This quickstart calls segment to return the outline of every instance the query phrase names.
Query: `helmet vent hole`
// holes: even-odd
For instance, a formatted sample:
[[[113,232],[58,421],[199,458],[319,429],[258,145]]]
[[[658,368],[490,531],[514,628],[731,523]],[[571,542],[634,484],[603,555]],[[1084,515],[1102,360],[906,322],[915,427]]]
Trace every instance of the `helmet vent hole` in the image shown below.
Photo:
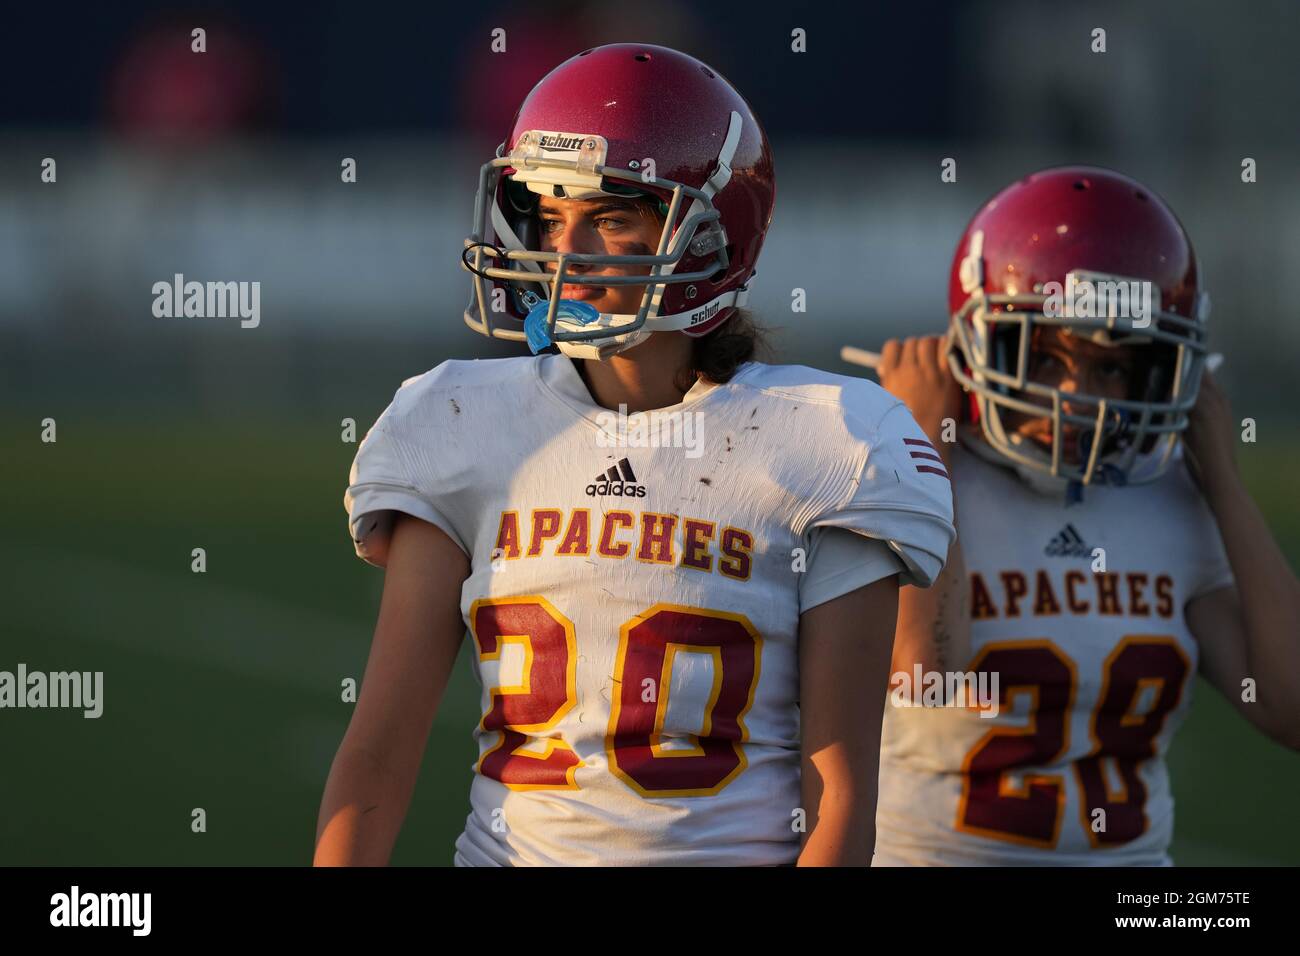
[[[1137,199],[1144,202],[1148,201],[1147,195],[1143,192],[1139,190],[1135,190],[1134,194]]]
[[[715,78],[715,75],[708,67],[701,65],[701,70],[705,75],[711,79]]]
[[[1073,183],[1073,189],[1080,191],[1085,191],[1091,187],[1091,181],[1085,178],[1077,180]]]
[[[648,53],[639,53],[635,55],[634,59],[639,62],[646,62],[650,61],[651,57]]]
[[[592,49],[588,49],[579,54],[579,56],[586,56],[590,54],[590,53],[594,51]]]

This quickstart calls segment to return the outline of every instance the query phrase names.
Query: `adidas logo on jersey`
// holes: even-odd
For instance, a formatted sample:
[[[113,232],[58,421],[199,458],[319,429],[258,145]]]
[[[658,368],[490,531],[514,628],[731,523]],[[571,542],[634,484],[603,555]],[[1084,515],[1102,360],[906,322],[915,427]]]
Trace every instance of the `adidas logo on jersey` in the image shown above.
[[[1051,539],[1045,548],[1044,554],[1053,557],[1091,557],[1092,550],[1084,541],[1073,524],[1067,524],[1058,534]]]
[[[646,497],[646,487],[638,483],[629,461],[624,457],[616,465],[597,475],[594,483],[587,485],[586,492],[587,496],[609,495],[640,498]]]

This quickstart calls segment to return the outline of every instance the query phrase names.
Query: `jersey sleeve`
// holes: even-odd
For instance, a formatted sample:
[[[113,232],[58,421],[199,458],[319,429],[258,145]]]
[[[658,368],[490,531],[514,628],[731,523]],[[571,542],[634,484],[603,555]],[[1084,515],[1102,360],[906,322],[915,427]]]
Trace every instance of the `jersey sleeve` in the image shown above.
[[[955,535],[951,482],[942,460],[901,401],[892,406],[880,419],[877,427],[866,434],[867,451],[847,497],[810,521],[810,528],[818,526],[843,528],[884,543],[904,565],[899,583],[928,587],[940,573]]]
[[[433,460],[418,443],[407,436],[403,425],[402,394],[401,390],[365,436],[352,463],[344,499],[350,533],[357,557],[382,568],[396,513],[402,512],[430,522],[441,529],[468,554],[468,549],[453,523],[438,503],[432,486],[436,484],[436,476],[431,474]]]
[[[884,542],[835,527],[818,527],[811,532],[807,571],[799,579],[799,611],[803,612],[888,576],[905,572],[904,564]]]

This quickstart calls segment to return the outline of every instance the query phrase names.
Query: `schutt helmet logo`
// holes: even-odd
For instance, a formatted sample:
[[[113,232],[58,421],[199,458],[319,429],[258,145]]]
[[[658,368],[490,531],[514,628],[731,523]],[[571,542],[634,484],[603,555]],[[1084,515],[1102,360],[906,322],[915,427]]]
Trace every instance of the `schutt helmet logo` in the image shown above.
[[[708,320],[718,313],[721,306],[717,303],[712,303],[706,307],[691,314],[689,322],[692,326]]]
[[[575,151],[580,149],[584,139],[581,135],[557,134],[542,135],[540,142],[541,147],[547,149],[570,150]]]
[[[619,460],[617,465],[611,467],[597,476],[595,482],[586,486],[586,494],[593,497],[607,495],[642,498],[646,497],[646,487],[636,483],[637,479],[627,458]]]

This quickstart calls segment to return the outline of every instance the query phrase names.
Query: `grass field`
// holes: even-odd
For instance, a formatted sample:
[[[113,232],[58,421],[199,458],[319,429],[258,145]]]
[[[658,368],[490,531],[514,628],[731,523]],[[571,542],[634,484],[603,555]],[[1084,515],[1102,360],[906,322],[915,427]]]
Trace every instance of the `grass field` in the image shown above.
[[[31,421],[6,421],[0,432],[0,454],[9,495],[0,538],[0,669],[104,671],[106,712],[96,721],[71,711],[0,711],[0,864],[261,864],[298,865],[310,861],[317,809],[329,764],[352,710],[340,700],[340,681],[362,675],[383,575],[353,557],[340,499],[355,446],[341,444],[332,423],[258,423],[256,432],[231,425],[142,424],[63,417],[56,445],[41,444]],[[1178,810],[1174,858],[1180,864],[1300,864],[1300,826],[1293,821],[1300,757],[1259,737],[1202,683],[1191,717],[1173,747],[1171,759]],[[478,703],[469,663],[463,652],[448,699],[434,726],[416,795],[393,860],[396,864],[448,863],[466,812]],[[1300,510],[1286,476],[1300,472],[1299,441],[1255,445],[1243,454],[1243,470],[1293,562],[1300,553]],[[190,573],[191,549],[206,548],[207,574]],[[193,808],[206,810],[207,833],[190,832]]]

